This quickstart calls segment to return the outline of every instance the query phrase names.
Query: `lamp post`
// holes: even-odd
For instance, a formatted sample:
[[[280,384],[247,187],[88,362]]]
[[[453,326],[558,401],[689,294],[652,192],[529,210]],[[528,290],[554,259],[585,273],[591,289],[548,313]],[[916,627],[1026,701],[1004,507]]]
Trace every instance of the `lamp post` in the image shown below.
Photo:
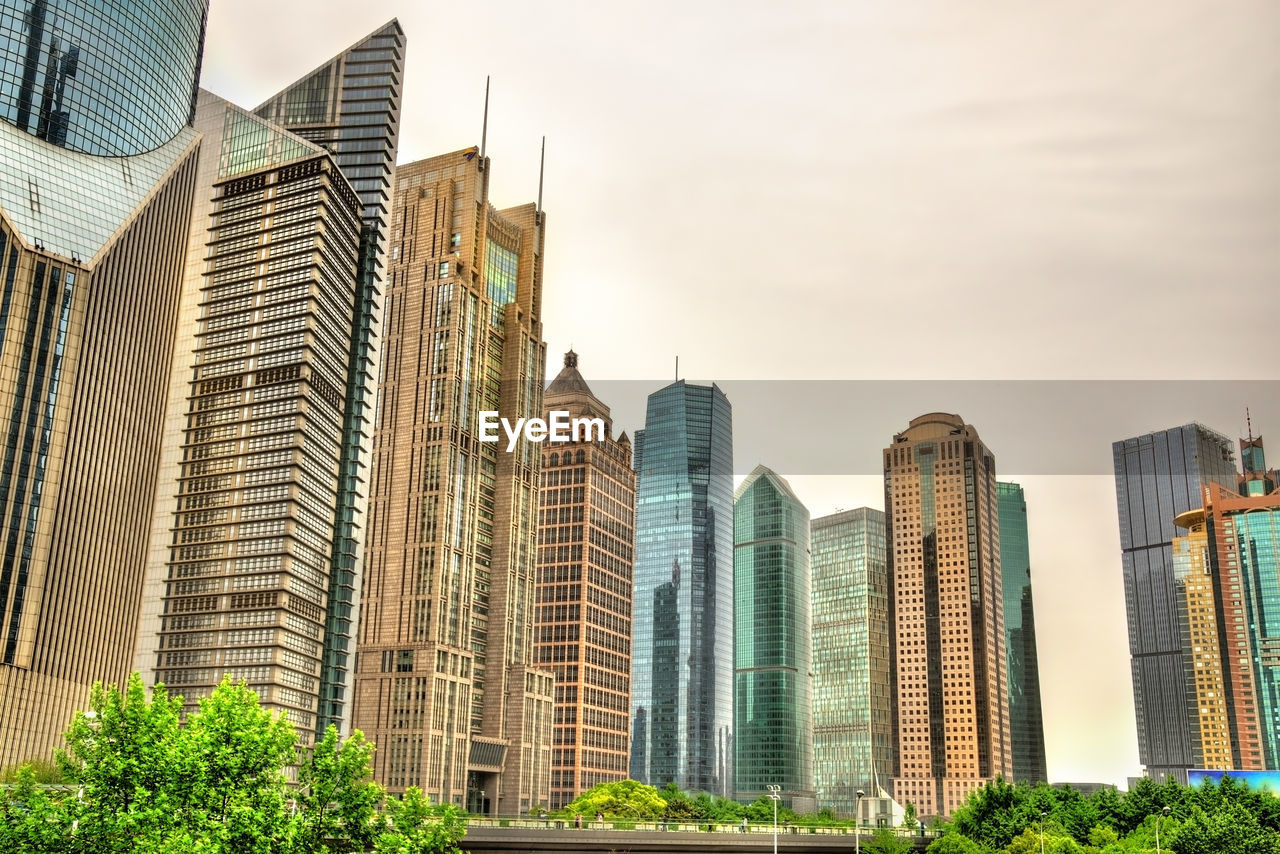
[[[864,790],[856,789],[855,810],[855,854],[860,854],[860,842],[862,817],[861,812],[861,801],[865,796]]]
[[[82,809],[84,784],[82,779],[78,787],[77,798],[77,817],[73,819],[71,832],[74,836],[78,831],[78,822],[79,824],[78,812]],[[98,715],[95,710],[91,709],[83,713],[83,717],[91,728],[96,730],[96,726]]]
[[[1040,815],[1040,854],[1044,854],[1044,821],[1047,816],[1047,812],[1041,810]]]
[[[768,785],[769,796],[773,803],[773,853],[777,854],[777,809],[780,798],[780,786],[774,785]]]
[[[1157,816],[1156,831],[1157,854],[1161,854],[1160,837],[1160,826],[1162,818],[1170,815],[1172,809],[1168,806],[1165,806]]]

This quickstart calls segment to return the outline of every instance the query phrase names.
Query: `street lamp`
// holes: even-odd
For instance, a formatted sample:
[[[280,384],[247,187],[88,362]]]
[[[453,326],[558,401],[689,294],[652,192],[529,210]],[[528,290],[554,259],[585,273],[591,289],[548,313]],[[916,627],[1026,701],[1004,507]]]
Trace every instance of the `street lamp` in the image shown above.
[[[861,811],[861,801],[865,796],[864,790],[856,789],[855,810],[855,850],[856,854],[860,854],[860,828],[862,820]]]
[[[773,803],[773,854],[777,854],[777,809],[780,798],[780,786],[774,785],[768,785],[769,796]]]
[[[1165,806],[1157,817],[1156,830],[1157,854],[1160,854],[1161,850],[1160,841],[1160,826],[1162,817],[1167,817],[1171,814],[1171,809],[1169,806]]]
[[[1047,816],[1047,812],[1041,810],[1040,815],[1040,854],[1044,854],[1044,821]]]
[[[98,716],[96,710],[90,709],[83,714],[83,717],[91,728],[96,730],[96,724]],[[78,788],[77,798],[78,806],[77,813],[82,810],[84,785],[82,778]],[[77,814],[77,818],[73,819],[71,832],[74,836],[78,830],[79,819]]]

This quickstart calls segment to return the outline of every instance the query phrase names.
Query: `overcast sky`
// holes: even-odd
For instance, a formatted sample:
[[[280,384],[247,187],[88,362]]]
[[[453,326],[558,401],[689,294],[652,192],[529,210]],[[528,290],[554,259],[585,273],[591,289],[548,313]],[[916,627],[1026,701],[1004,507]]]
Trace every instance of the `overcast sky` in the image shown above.
[[[202,85],[246,107],[256,104],[395,16],[408,36],[400,162],[479,144],[485,74],[493,76],[488,142],[495,205],[516,205],[536,198],[539,141],[547,135],[545,313],[549,374],[571,344],[581,355],[581,372],[603,397],[609,380],[668,381],[679,354],[682,375],[694,380],[1097,380],[1105,427],[1074,450],[1093,462],[999,470],[1027,490],[1050,778],[1122,783],[1138,771],[1109,440],[1198,420],[1236,437],[1249,404],[1256,429],[1280,438],[1280,395],[1276,395],[1280,268],[1280,4],[1273,2],[952,2],[708,3],[490,2],[482,4],[212,0]],[[930,409],[957,412],[977,427],[997,456],[1023,434],[964,383],[936,383],[936,401],[901,411],[875,411],[875,429],[828,426],[826,440],[867,461],[835,472],[790,471],[766,458],[735,460],[741,473],[763,462],[789,478],[815,516],[864,504],[880,507],[879,452],[910,419]],[[1216,397],[1200,385],[1150,411],[1124,380],[1249,380]],[[1028,431],[1049,394],[1034,384],[1017,386]],[[775,426],[780,449],[810,416],[783,410]],[[761,384],[744,384],[735,411],[758,409]],[[621,428],[641,427],[639,405],[618,401]],[[1055,436],[1072,433],[1072,417],[1053,413]],[[833,392],[857,395],[860,385],[832,383]]]

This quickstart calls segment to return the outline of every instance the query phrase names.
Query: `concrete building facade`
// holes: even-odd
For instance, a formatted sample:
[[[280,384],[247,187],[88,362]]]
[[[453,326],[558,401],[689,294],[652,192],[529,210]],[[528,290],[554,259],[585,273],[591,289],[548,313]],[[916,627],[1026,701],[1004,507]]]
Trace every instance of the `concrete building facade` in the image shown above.
[[[570,419],[600,419],[599,434],[584,431],[570,442],[543,445],[539,518],[535,662],[555,674],[554,727],[549,808],[560,809],[597,784],[622,780],[627,777],[631,665],[632,588],[634,552],[635,474],[631,466],[631,442],[625,432],[615,438],[609,407],[596,398],[579,372],[577,353],[566,353],[563,367],[544,392],[544,412],[565,411]]]
[[[1010,779],[1013,771],[1007,680],[995,460],[974,429],[955,414],[931,413],[915,418],[884,452],[885,487],[891,624],[891,652],[898,767],[893,786],[893,797],[902,804],[913,803],[921,816],[949,816],[972,791],[999,776]]]

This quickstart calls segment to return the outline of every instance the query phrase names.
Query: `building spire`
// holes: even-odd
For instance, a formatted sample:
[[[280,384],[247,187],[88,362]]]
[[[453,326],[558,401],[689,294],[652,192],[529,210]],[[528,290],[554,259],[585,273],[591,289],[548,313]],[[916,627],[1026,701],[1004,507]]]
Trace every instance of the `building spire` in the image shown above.
[[[545,165],[545,136],[543,134],[540,159],[539,178],[537,201],[536,210],[541,214],[542,208],[542,201]]]
[[[1251,418],[1250,412],[1248,407],[1246,407],[1246,416],[1248,439],[1249,442],[1252,442],[1254,437],[1252,433]]]
[[[482,139],[480,149],[480,156],[483,161],[486,152],[487,132],[487,125],[489,105],[490,75],[486,75],[486,86],[482,128]]]
[[[564,367],[569,368],[577,368],[578,362],[578,354],[571,349],[564,354]]]

